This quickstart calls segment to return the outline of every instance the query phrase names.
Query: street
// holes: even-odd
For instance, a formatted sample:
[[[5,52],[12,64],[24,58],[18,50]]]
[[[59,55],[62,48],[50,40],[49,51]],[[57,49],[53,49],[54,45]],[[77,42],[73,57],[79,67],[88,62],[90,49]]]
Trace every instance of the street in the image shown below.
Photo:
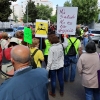
[[[71,83],[72,82],[69,82],[65,83],[64,92],[64,96],[62,97],[60,96],[59,92],[59,88],[58,84],[59,85],[57,81],[56,93],[56,97],[54,98],[50,96],[49,95],[50,99],[51,100],[85,100],[85,95],[83,86],[81,84],[81,78],[78,73],[77,71],[76,73],[76,77],[75,81]],[[3,81],[0,77],[0,85]],[[98,54],[100,51],[100,50],[98,47],[97,50]],[[50,83],[49,85],[49,91],[50,89]]]

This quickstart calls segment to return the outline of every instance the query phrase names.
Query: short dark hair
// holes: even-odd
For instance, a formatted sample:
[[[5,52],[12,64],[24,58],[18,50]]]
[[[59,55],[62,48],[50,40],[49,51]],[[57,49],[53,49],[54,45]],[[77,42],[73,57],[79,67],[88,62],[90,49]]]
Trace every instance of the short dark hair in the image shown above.
[[[59,43],[59,39],[55,34],[51,34],[48,36],[48,40],[49,40],[51,44]]]
[[[90,41],[90,43],[89,41],[85,48],[87,53],[95,53],[96,51],[96,46],[94,41]]]
[[[85,30],[83,31],[87,32],[88,31],[88,27],[85,27]]]
[[[18,38],[23,38],[23,31],[19,31],[14,35]]]

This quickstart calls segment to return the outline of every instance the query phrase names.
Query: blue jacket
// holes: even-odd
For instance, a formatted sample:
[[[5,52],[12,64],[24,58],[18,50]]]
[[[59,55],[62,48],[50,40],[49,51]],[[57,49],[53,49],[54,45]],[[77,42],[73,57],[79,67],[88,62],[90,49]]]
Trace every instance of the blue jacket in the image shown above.
[[[31,67],[28,68],[23,70],[15,74],[12,78],[5,81],[0,87],[0,100],[49,100],[48,95],[48,72],[43,68],[32,69]]]

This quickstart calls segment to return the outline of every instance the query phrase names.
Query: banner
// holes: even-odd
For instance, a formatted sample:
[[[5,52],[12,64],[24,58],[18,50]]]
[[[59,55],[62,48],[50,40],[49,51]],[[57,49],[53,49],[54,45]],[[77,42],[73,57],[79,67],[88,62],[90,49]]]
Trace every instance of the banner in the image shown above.
[[[30,28],[24,27],[24,41],[30,44],[32,44],[32,30]]]
[[[48,31],[48,22],[49,21],[45,20],[36,19],[36,23],[35,32],[35,37],[47,37]]]
[[[57,33],[60,34],[64,34],[75,35],[76,30],[76,26],[77,18],[78,7],[58,7],[57,12]]]

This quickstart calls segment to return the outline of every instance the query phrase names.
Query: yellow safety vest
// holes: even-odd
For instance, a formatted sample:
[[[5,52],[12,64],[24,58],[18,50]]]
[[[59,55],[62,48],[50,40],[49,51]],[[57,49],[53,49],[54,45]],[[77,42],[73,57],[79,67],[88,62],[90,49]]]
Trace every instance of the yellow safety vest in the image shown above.
[[[84,32],[82,29],[80,29],[81,33],[81,35],[79,36],[83,36]]]
[[[67,54],[72,44],[73,42],[76,50],[77,55],[78,53],[78,49],[80,44],[80,40],[78,38],[77,40],[74,44],[74,42],[76,39],[76,37],[70,37],[70,40],[68,38],[68,45],[65,49],[65,54]],[[72,43],[70,42],[71,39]]]

